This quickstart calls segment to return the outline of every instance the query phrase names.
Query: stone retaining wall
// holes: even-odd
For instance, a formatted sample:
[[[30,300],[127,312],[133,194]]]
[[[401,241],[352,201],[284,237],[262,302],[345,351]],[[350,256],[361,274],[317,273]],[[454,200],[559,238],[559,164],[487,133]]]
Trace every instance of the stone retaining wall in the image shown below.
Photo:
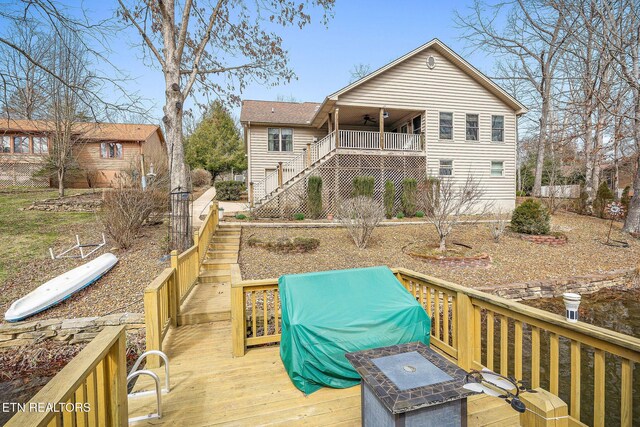
[[[118,313],[99,317],[88,317],[68,319],[49,319],[43,320],[0,324],[0,348],[33,344],[49,339],[67,342],[73,344],[91,341],[105,326],[126,325],[127,331],[136,331],[145,327],[143,313]]]
[[[567,244],[567,236],[559,237],[551,235],[530,235],[522,234],[521,237],[522,239],[533,243],[540,244],[545,244],[551,246],[559,246]]]
[[[511,284],[494,287],[487,287],[477,288],[478,290],[502,297],[517,301],[521,300],[541,298],[559,297],[565,292],[572,292],[580,294],[590,294],[602,289],[617,286],[628,285],[636,273],[634,268],[616,270],[600,274],[596,274],[566,278],[545,280]]]

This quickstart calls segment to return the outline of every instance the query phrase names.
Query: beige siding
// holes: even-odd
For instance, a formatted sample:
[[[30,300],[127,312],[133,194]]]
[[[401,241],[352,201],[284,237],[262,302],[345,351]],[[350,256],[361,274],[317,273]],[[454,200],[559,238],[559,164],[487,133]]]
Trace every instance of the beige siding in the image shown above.
[[[480,178],[487,193],[486,198],[503,207],[512,208],[515,202],[516,156],[516,117],[514,111],[473,79],[434,50],[428,49],[367,82],[341,95],[338,100],[338,106],[361,105],[392,108],[405,108],[426,111],[426,129],[428,173],[437,174],[440,159],[454,160],[454,176],[463,180],[469,172]],[[454,140],[439,141],[439,111],[454,113]],[[505,143],[491,143],[491,115],[505,115]],[[479,114],[479,141],[466,142],[465,125],[466,113]],[[503,161],[505,166],[504,177],[489,177],[491,161]],[[426,58],[432,54],[436,59],[436,67],[431,70],[426,66]]]
[[[268,151],[268,128],[277,126],[263,126],[251,125],[249,128],[249,172],[248,181],[258,182],[264,178],[265,173],[265,169],[275,169],[280,161],[285,162],[292,159],[306,148],[308,143],[314,144],[314,138],[320,139],[326,135],[326,128],[317,129],[313,128],[303,127],[282,126],[283,128],[293,128],[293,152],[278,152]]]

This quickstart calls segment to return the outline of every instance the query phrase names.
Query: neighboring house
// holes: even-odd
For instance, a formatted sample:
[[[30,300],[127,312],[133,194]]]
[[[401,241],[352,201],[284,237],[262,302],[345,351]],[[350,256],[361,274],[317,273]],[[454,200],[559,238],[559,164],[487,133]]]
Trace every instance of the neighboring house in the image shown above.
[[[633,182],[636,172],[637,158],[634,156],[630,156],[619,159],[618,163],[618,188],[614,189],[616,167],[613,162],[609,162],[603,165],[601,173],[602,179],[606,181],[608,186],[620,197],[627,186],[630,187],[630,195],[633,195]]]
[[[164,138],[159,127],[155,125],[141,124],[75,123],[73,129],[78,142],[73,156],[77,161],[78,170],[69,176],[67,186],[79,188],[88,187],[110,187],[118,172],[139,168],[139,158],[141,154],[153,156],[161,153],[165,148]],[[44,187],[56,184],[53,180],[34,177],[33,174],[42,168],[45,159],[52,149],[52,137],[55,127],[53,122],[46,121],[12,120],[3,119],[0,123],[0,186],[35,186]]]
[[[297,210],[305,212],[305,179],[313,174],[323,177],[323,199],[325,212],[331,212],[341,198],[348,197],[353,177],[360,175],[374,176],[376,180],[376,198],[381,200],[385,179],[396,182],[398,202],[402,179],[409,178],[423,179],[427,176],[451,176],[462,181],[470,174],[479,179],[486,191],[486,200],[494,202],[496,207],[511,209],[515,206],[517,118],[528,110],[509,94],[441,42],[435,39],[325,98],[322,103],[297,103],[247,100],[243,102],[241,116],[248,156],[248,176],[250,197],[258,213],[266,216],[289,215]]]

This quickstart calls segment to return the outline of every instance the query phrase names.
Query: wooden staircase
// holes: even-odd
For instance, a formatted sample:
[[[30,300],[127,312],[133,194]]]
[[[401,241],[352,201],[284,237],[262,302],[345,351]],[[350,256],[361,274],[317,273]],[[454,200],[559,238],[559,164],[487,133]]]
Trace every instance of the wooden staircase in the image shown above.
[[[200,270],[198,282],[182,305],[178,319],[178,325],[188,325],[231,320],[230,299],[231,264],[237,264],[239,251],[241,231],[240,227],[220,225],[219,229],[215,232]]]

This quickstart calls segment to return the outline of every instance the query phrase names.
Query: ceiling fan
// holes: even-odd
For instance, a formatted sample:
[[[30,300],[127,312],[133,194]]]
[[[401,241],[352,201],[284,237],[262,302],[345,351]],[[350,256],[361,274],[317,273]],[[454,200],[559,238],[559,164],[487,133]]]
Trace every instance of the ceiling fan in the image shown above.
[[[369,115],[370,114],[365,114],[363,117],[364,123],[362,124],[366,126],[368,122],[371,122],[372,124],[376,124],[376,120]]]

